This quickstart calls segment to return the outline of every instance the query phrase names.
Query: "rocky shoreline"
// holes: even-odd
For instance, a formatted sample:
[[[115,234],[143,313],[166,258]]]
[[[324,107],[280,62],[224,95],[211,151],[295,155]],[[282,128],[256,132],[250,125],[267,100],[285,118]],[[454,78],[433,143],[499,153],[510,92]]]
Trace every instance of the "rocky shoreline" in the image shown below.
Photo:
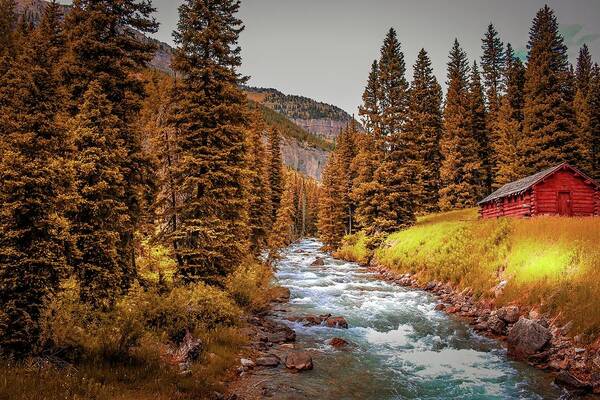
[[[496,307],[493,300],[476,300],[469,289],[457,291],[450,284],[436,281],[421,283],[413,275],[396,273],[383,266],[370,264],[368,268],[377,274],[380,279],[403,286],[426,291],[435,295],[439,301],[436,310],[456,315],[467,323],[480,334],[500,341],[507,346],[509,357],[522,361],[553,374],[555,383],[578,395],[600,394],[600,338],[591,343],[589,338],[579,335],[573,338],[566,336],[570,326],[558,326],[554,320],[534,309],[529,309],[515,305]],[[494,290],[494,297],[499,297],[506,283],[500,283]]]

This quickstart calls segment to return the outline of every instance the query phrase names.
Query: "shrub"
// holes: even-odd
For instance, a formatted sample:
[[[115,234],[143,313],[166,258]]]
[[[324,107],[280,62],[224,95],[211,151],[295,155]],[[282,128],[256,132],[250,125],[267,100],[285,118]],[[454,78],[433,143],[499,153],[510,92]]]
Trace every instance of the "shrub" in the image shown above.
[[[235,301],[239,306],[252,311],[260,311],[265,309],[268,305],[269,300],[267,292],[272,275],[272,271],[266,264],[251,260],[246,260],[227,278],[225,287]]]

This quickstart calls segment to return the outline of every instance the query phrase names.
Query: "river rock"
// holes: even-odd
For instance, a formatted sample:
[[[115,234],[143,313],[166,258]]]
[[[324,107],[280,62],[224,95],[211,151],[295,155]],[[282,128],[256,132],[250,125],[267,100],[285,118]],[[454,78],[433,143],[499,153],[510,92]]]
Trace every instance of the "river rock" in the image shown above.
[[[487,322],[488,328],[490,331],[496,335],[503,335],[506,327],[506,323],[496,315],[491,315]]]
[[[271,289],[271,293],[272,301],[278,303],[285,303],[289,301],[290,297],[290,291],[289,289],[284,287],[279,286]]]
[[[277,356],[273,355],[270,355],[266,356],[257,358],[255,362],[257,366],[272,367],[276,367],[280,364],[280,360]]]
[[[524,358],[541,350],[549,342],[552,337],[552,335],[548,328],[545,327],[536,321],[530,320],[526,318],[522,318],[509,330],[508,339],[508,351],[511,356],[518,358]]]
[[[285,366],[289,369],[296,370],[294,371],[313,370],[313,363],[312,358],[308,352],[293,352],[295,353],[290,353],[286,355],[285,362]]]
[[[436,305],[434,309],[436,311],[442,311],[446,309],[446,306],[442,303],[440,303]]]
[[[335,348],[342,348],[347,347],[350,343],[344,339],[337,337],[335,337],[329,340],[329,345]]]
[[[296,338],[296,334],[294,330],[285,325],[281,324],[277,324],[272,327],[271,331],[267,335],[267,341],[273,343],[280,343],[293,342]]]
[[[324,259],[320,257],[317,257],[311,264],[311,266],[324,266]]]
[[[240,360],[240,364],[245,368],[253,368],[256,364],[252,360],[245,358],[241,358]]]
[[[499,318],[507,323],[511,324],[517,322],[519,319],[519,307],[515,306],[506,306],[508,307],[503,307],[498,310],[497,310],[496,314]]]
[[[346,329],[348,328],[348,324],[344,317],[338,316],[334,316],[336,317],[329,317],[325,322],[326,326],[332,328],[337,328]]]
[[[592,386],[588,383],[586,383],[580,380],[567,371],[560,371],[555,378],[555,383],[561,386],[563,386],[569,389],[578,391],[583,392],[588,392],[592,390]]]

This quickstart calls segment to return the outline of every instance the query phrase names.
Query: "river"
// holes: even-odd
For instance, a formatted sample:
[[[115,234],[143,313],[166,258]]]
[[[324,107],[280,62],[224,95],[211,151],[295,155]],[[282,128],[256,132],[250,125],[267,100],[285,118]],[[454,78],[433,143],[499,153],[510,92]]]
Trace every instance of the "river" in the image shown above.
[[[291,291],[291,298],[285,312],[281,311],[275,314],[297,332],[297,348],[308,350],[313,354],[314,370],[297,374],[285,373],[271,376],[270,380],[280,381],[287,389],[274,395],[278,399],[419,399],[552,399],[567,398],[561,390],[552,384],[550,376],[523,363],[509,361],[505,350],[498,342],[478,335],[458,318],[435,310],[436,299],[426,292],[402,287],[377,279],[374,273],[355,263],[337,260],[319,250],[321,244],[315,240],[305,240],[288,247],[277,265],[276,280]],[[307,327],[285,320],[285,316],[323,313],[344,316],[349,324],[349,329],[334,329],[321,326]],[[349,351],[335,350],[325,342],[332,337],[341,337],[354,344]],[[318,256],[324,258],[326,265],[317,267],[309,265]]]

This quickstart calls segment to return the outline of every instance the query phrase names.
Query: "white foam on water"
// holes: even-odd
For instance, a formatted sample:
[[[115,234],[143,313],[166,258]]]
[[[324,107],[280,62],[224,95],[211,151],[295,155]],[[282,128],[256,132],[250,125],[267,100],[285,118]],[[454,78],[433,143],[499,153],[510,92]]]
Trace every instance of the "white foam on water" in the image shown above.
[[[397,329],[384,332],[380,332],[371,328],[366,328],[365,338],[369,343],[377,345],[389,345],[397,347],[403,347],[409,345],[412,341],[410,335],[414,333],[414,329],[409,325],[400,325]]]

